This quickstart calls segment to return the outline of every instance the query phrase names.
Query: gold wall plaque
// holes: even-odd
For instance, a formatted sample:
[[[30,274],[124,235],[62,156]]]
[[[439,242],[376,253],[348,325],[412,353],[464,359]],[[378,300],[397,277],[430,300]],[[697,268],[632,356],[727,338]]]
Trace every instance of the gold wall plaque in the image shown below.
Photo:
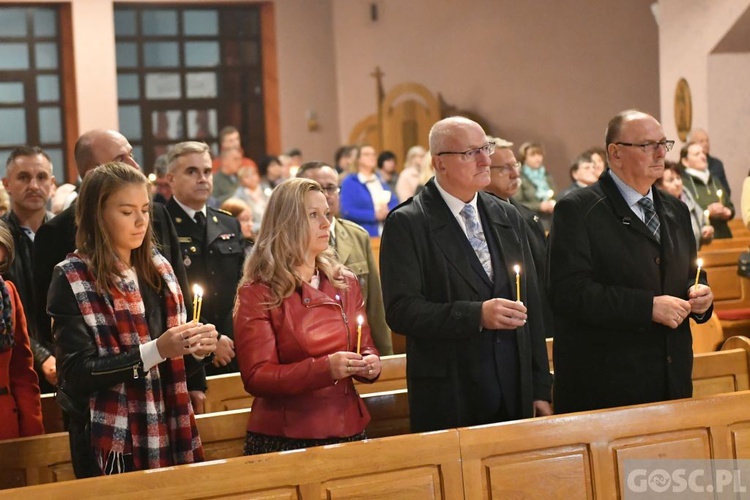
[[[688,83],[685,78],[681,78],[678,82],[675,90],[674,107],[674,117],[679,139],[685,143],[692,126],[692,101],[690,89]]]

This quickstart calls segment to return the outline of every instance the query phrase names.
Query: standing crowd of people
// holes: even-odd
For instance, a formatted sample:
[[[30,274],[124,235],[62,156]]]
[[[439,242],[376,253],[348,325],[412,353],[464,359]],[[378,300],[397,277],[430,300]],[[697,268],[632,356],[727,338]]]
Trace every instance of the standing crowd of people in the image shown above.
[[[571,184],[561,191],[545,166],[543,145],[524,142],[516,159],[512,142],[488,135],[477,122],[458,116],[436,121],[428,135],[429,148],[410,148],[400,170],[396,154],[366,145],[341,147],[333,162],[303,162],[300,150],[255,162],[245,156],[236,127],[221,130],[219,155],[213,159],[208,144],[191,141],[175,144],[157,163],[152,182],[143,174],[126,137],[113,130],[88,130],[75,144],[75,161],[82,181],[67,207],[56,215],[47,210],[54,181],[49,157],[39,147],[18,147],[8,159],[4,181],[11,206],[0,227],[0,407],[5,417],[0,439],[43,433],[39,392],[53,391],[65,414],[76,477],[86,477],[197,462],[204,459],[194,415],[205,410],[206,375],[239,372],[245,389],[255,397],[246,432],[246,455],[365,439],[369,415],[352,382],[374,383],[381,374],[380,356],[392,354],[391,330],[405,336],[411,431],[419,432],[687,397],[691,395],[692,342],[688,318],[705,323],[712,315],[713,292],[696,265],[697,248],[713,238],[732,237],[726,221],[735,215],[722,166],[708,155],[708,135],[696,130],[675,165],[664,160],[673,145],[654,116],[628,109],[611,118],[603,146],[576,156],[570,168]],[[545,338],[554,336],[555,378],[550,374]],[[381,236],[380,263],[376,262],[369,239]]]

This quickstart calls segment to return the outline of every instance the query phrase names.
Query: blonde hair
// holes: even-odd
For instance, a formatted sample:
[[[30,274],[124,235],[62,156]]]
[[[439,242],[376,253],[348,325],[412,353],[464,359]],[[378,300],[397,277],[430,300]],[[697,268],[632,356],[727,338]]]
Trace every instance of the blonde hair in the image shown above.
[[[260,282],[268,285],[271,291],[271,300],[266,305],[270,308],[277,307],[303,283],[296,269],[305,263],[305,256],[309,243],[309,223],[304,201],[307,193],[313,191],[323,193],[320,184],[312,180],[303,178],[293,178],[279,184],[272,193],[262,219],[260,232],[250,255],[246,261],[238,288],[247,283]],[[334,251],[330,247],[316,257],[316,268],[325,275],[335,288],[342,289],[347,287],[343,276],[344,266],[336,260]]]
[[[148,180],[140,171],[124,163],[113,162],[104,164],[89,171],[82,183],[76,207],[76,223],[78,227],[76,234],[76,245],[79,252],[90,259],[90,267],[96,283],[97,292],[103,293],[114,285],[114,276],[122,276],[119,270],[110,235],[104,220],[104,209],[109,198],[119,190],[130,185],[142,186],[148,192]],[[161,278],[152,260],[152,249],[154,248],[152,224],[150,217],[142,245],[131,252],[131,261],[139,278],[144,279],[147,284],[157,290],[161,290]]]
[[[423,157],[427,152],[425,148],[419,145],[416,145],[409,148],[406,154],[406,156],[403,164],[403,168],[410,166],[414,161],[416,157],[421,156]],[[420,164],[415,164],[416,167],[421,169],[422,165]]]
[[[435,173],[434,169],[432,165],[432,158],[431,154],[428,150],[423,157],[420,168],[420,175],[419,184],[424,185],[433,177]]]
[[[5,262],[0,261],[0,273],[6,273],[14,259],[15,255],[15,249],[13,236],[5,221],[0,220],[0,246],[5,248],[7,254]]]

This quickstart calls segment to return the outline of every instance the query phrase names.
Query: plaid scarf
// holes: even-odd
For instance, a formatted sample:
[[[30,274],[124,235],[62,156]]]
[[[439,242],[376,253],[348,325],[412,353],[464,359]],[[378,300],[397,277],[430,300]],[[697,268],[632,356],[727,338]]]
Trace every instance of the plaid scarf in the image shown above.
[[[103,474],[124,472],[124,455],[131,455],[135,471],[203,461],[203,449],[197,430],[187,388],[183,357],[165,360],[140,378],[135,371],[133,379],[93,393],[89,400],[91,415],[91,444]],[[122,277],[115,277],[115,285],[106,296],[96,292],[94,278],[83,256],[75,253],[58,265],[64,272],[76,297],[83,318],[93,335],[100,357],[113,356],[130,351],[151,340],[142,299],[134,273],[121,269]],[[186,313],[182,294],[172,268],[166,259],[155,250],[152,259],[166,287],[165,293],[167,329],[186,322]]]
[[[0,276],[0,352],[6,351],[13,348],[15,344],[14,339],[14,331],[12,321],[12,308],[10,296],[4,280]]]

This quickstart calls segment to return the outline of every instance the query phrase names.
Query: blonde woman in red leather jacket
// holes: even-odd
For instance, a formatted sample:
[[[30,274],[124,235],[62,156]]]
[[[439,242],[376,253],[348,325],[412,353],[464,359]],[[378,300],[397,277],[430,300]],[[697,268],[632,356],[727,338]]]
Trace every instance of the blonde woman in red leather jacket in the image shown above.
[[[238,290],[234,319],[236,352],[245,389],[255,397],[248,424],[245,451],[247,455],[365,439],[364,429],[371,418],[354,387],[352,378],[371,383],[379,377],[381,368],[378,352],[373,344],[357,277],[337,261],[328,243],[329,237],[328,206],[320,185],[308,179],[291,179],[279,185],[272,194],[261,224],[261,230],[252,253],[247,260]],[[358,354],[358,316],[362,316],[361,347]]]

